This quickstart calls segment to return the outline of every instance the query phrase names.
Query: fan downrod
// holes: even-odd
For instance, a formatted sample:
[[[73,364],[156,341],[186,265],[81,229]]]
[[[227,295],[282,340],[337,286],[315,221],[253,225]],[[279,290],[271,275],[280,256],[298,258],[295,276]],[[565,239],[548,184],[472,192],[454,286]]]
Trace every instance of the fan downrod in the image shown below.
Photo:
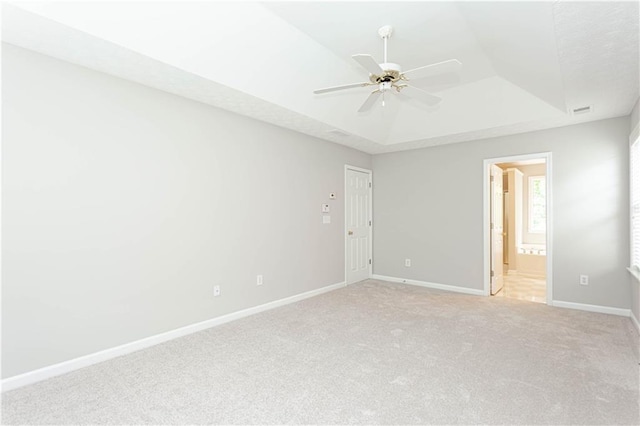
[[[370,81],[375,84],[388,83],[394,83],[401,79],[402,71],[400,65],[393,63],[389,63],[387,60],[387,44],[388,38],[393,34],[393,27],[389,25],[386,25],[378,29],[378,34],[383,40],[384,45],[383,58],[383,63],[379,64],[384,72],[385,73],[380,75],[370,74]]]

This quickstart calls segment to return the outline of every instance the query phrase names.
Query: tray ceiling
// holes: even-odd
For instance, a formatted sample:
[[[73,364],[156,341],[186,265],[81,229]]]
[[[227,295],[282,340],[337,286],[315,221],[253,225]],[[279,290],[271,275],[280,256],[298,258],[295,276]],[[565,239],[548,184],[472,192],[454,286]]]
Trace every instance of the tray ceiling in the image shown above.
[[[627,115],[638,98],[639,11],[637,2],[274,2],[36,2],[3,4],[3,41],[111,74],[373,154],[486,138]],[[444,98],[436,108],[391,97],[365,114],[356,112],[371,90],[370,86],[315,96],[313,89],[368,80],[367,74],[350,57],[356,53],[369,53],[382,62],[382,42],[376,31],[383,25],[392,25],[395,30],[389,42],[389,61],[400,64],[404,70],[455,58],[464,64],[459,76],[411,82]],[[572,109],[590,105],[592,112],[575,116]]]

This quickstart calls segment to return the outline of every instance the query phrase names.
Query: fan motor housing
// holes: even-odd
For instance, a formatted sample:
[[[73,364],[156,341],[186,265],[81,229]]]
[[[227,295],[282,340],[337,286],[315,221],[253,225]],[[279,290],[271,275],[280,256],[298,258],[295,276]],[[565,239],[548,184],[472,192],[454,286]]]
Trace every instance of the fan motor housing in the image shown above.
[[[396,83],[401,77],[401,69],[400,65],[393,63],[383,63],[379,66],[384,70],[384,74],[380,75],[370,74],[370,81],[377,84],[387,82]]]

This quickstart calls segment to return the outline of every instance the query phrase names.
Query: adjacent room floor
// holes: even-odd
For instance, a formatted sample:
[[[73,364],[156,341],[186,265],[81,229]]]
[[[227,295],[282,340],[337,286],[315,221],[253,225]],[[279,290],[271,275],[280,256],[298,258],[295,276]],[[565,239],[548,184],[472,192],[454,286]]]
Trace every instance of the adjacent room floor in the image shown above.
[[[374,280],[367,281],[188,336],[33,385],[2,394],[3,424],[194,424],[213,423],[236,424],[266,423],[397,424],[638,424],[639,377],[638,354],[638,334],[628,318],[557,308],[505,298],[494,298],[463,295]]]
[[[546,280],[544,276],[531,274],[526,274],[513,271],[504,273],[504,284],[502,290],[495,295],[499,297],[504,297],[540,303],[546,303]]]

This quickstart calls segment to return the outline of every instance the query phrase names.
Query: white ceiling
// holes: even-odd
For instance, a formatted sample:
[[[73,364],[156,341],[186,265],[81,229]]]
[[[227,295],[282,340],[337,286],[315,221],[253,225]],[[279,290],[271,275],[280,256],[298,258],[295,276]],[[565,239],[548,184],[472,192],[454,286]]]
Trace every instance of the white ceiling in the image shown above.
[[[639,95],[639,2],[266,2],[50,2],[3,3],[2,40],[23,47],[317,137],[373,153],[389,152],[524,132],[629,114]],[[413,81],[444,99],[435,109],[393,98],[364,114],[356,112],[372,89],[368,87],[314,96],[313,89],[367,80],[367,74],[350,57],[357,53],[370,53],[382,63],[382,42],[377,33],[378,28],[388,24],[395,28],[389,43],[389,61],[399,63],[405,70],[453,58],[464,63],[459,78]],[[574,116],[572,109],[591,104],[593,112]]]

